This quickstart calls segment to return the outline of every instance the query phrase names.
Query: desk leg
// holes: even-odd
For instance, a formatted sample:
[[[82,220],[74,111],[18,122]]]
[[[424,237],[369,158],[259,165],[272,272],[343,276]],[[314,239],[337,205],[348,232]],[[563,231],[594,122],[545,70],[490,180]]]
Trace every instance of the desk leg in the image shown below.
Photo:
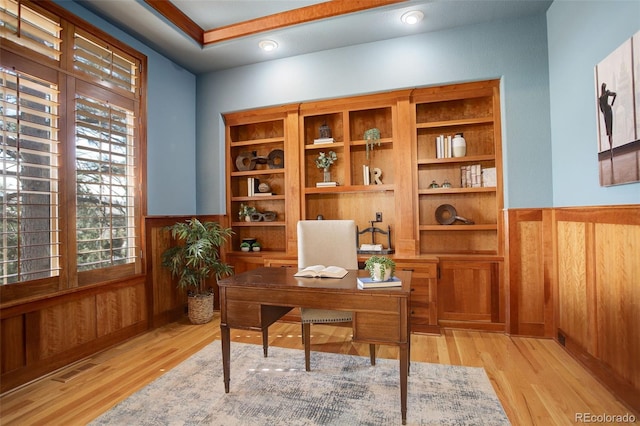
[[[402,424],[406,426],[407,406],[407,379],[408,373],[409,355],[408,346],[408,344],[400,345],[400,376],[401,398],[401,406]]]
[[[221,325],[221,339],[223,370],[224,383],[225,389],[225,393],[229,393],[230,377],[230,327]]]
[[[264,327],[262,331],[263,351],[263,355],[265,358],[268,357],[268,327]]]

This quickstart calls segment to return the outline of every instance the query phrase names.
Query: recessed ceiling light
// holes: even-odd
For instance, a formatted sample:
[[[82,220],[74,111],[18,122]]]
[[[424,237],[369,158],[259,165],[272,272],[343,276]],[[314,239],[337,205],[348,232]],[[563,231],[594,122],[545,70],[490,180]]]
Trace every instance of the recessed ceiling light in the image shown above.
[[[409,25],[413,25],[416,24],[422,20],[424,16],[423,12],[419,11],[409,11],[402,15],[401,18],[402,22]]]
[[[271,40],[263,40],[259,42],[259,47],[263,50],[267,52],[269,52],[275,50],[278,46],[278,45],[275,41]]]

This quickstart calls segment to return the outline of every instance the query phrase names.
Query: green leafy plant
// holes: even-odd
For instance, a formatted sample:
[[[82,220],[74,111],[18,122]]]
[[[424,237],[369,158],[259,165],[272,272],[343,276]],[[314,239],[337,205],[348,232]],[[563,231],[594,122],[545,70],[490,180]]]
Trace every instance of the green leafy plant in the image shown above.
[[[240,221],[241,220],[245,220],[245,218],[251,216],[252,214],[257,212],[257,209],[254,207],[246,205],[243,202],[240,206],[239,213],[238,213]]]
[[[211,293],[206,284],[206,279],[213,275],[218,279],[222,277],[233,273],[233,268],[220,259],[220,248],[233,233],[232,228],[225,228],[216,222],[200,222],[196,217],[184,222],[179,222],[165,228],[170,231],[177,244],[169,248],[162,253],[162,265],[170,270],[173,276],[178,278],[178,287],[189,291],[189,295],[199,295]]]
[[[371,278],[374,278],[374,272],[376,264],[380,265],[380,274],[383,278],[387,270],[391,270],[391,276],[394,276],[395,272],[396,265],[394,261],[388,257],[382,256],[377,256],[375,255],[368,258],[365,262],[365,270],[369,271]]]
[[[379,128],[372,128],[364,131],[364,137],[366,149],[366,159],[369,160],[370,151],[372,151],[374,147],[374,144],[381,145],[380,138],[381,136]]]
[[[326,154],[321,151],[315,161],[316,167],[327,170],[337,160],[337,156],[334,151],[330,151]]]

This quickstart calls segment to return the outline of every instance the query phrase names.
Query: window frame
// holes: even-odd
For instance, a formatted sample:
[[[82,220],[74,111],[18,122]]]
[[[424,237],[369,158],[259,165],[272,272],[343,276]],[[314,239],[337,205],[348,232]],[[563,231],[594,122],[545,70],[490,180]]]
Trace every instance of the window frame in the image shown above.
[[[62,50],[59,62],[3,38],[0,44],[0,63],[5,67],[57,83],[60,91],[59,102],[59,143],[61,147],[59,179],[60,183],[59,193],[61,208],[59,213],[60,229],[60,275],[52,277],[15,283],[0,285],[0,306],[4,307],[9,305],[91,285],[100,285],[131,278],[146,273],[144,220],[147,211],[146,196],[146,111],[147,60],[146,56],[48,0],[35,3],[29,0],[18,0],[23,4],[49,17],[59,17],[62,30]],[[134,212],[136,247],[139,252],[134,263],[78,272],[76,266],[76,229],[75,108],[75,93],[110,101],[135,112],[135,147],[136,151],[135,170]],[[130,91],[75,70],[73,62],[73,40],[76,31],[95,42],[110,47],[136,62],[139,71],[135,89]]]

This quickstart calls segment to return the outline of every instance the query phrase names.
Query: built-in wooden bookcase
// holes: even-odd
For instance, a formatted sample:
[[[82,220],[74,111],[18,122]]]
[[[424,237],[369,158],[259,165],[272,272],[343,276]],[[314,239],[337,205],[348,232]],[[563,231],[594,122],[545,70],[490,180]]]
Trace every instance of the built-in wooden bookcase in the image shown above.
[[[491,81],[464,85],[419,89],[414,92],[416,144],[416,174],[418,207],[417,228],[419,232],[419,252],[426,254],[472,254],[495,255],[502,254],[501,241],[501,213],[503,206],[502,185],[501,138],[499,100],[499,81]],[[466,141],[466,156],[460,157],[438,158],[436,147],[437,136],[453,136],[457,133],[463,133]],[[463,167],[475,166],[476,170],[495,169],[497,182],[492,186],[462,187]],[[452,205],[459,216],[474,222],[470,224],[459,221],[449,225],[442,225],[436,220],[435,209],[444,204]],[[448,189],[441,186],[446,180],[452,185]],[[439,188],[430,187],[434,181]]]
[[[396,112],[396,94],[383,94],[305,104],[301,105],[299,121],[301,152],[301,180],[303,188],[302,219],[314,219],[321,215],[326,219],[354,219],[361,230],[368,227],[378,212],[382,213],[382,221],[378,226],[383,227],[390,225],[393,229],[396,223],[395,206],[394,127]],[[328,154],[331,150],[337,154],[337,161],[330,167],[331,181],[335,181],[339,185],[332,187],[318,187],[317,183],[323,181],[323,170],[317,167],[315,161],[321,152]],[[376,127],[380,132],[380,138],[369,151],[368,159],[365,137],[365,131]],[[320,137],[320,127],[325,125],[330,128],[334,143],[317,144],[313,142]],[[368,185],[365,181],[364,166],[368,166],[372,173],[377,167],[382,173],[379,178],[381,183],[376,184],[374,177],[371,173]]]
[[[382,213],[382,221],[373,225],[384,230],[391,228],[391,248],[402,269],[410,269],[415,272],[414,326],[423,331],[432,331],[443,325],[498,330],[504,329],[505,315],[503,268],[503,208],[501,132],[499,80],[390,92],[229,114],[225,116],[227,131],[227,210],[234,233],[230,258],[238,271],[281,260],[294,264],[297,252],[296,223],[302,219],[353,219],[361,230],[370,226],[377,213]],[[463,133],[466,140],[466,156],[441,158],[437,153],[435,138]],[[495,169],[495,184],[489,186],[461,187],[461,168],[474,165],[476,169]],[[264,158],[275,150],[284,150],[284,167],[275,169],[260,161],[250,170],[239,169],[235,161],[249,152]],[[237,219],[241,203],[276,213],[275,221],[244,222]],[[459,216],[472,220],[473,224],[458,222],[448,225],[438,224],[435,210],[444,203],[454,206]],[[330,167],[331,179],[337,186],[317,186],[323,179],[323,171],[315,163],[319,153],[337,153],[337,161]],[[247,178],[257,178],[271,185],[273,195],[249,196]],[[242,238],[254,237],[263,245],[260,253],[245,253],[238,251]],[[378,128],[380,136],[367,156],[366,130]],[[376,184],[374,175],[366,185],[363,166],[381,170],[381,183]],[[330,129],[333,142],[318,144],[321,127]],[[376,242],[388,248],[386,238],[378,234]],[[359,243],[371,243],[369,234],[364,234]],[[440,187],[446,180],[452,185],[447,188]],[[434,180],[440,188],[429,187]]]
[[[227,156],[227,210],[233,232],[231,252],[239,252],[241,243],[244,238],[255,238],[262,245],[260,255],[267,253],[285,253],[287,249],[289,222],[297,219],[297,208],[290,206],[290,199],[289,170],[298,170],[297,166],[291,164],[288,142],[292,130],[290,124],[292,120],[295,126],[295,113],[291,119],[291,107],[278,107],[255,111],[234,113],[225,115]],[[239,214],[242,204],[256,208],[259,213],[272,212],[276,215],[271,221],[261,216],[252,221],[241,220]],[[256,188],[251,188],[252,181],[269,185],[269,195],[265,195]],[[293,156],[293,161],[297,161],[297,156]]]

